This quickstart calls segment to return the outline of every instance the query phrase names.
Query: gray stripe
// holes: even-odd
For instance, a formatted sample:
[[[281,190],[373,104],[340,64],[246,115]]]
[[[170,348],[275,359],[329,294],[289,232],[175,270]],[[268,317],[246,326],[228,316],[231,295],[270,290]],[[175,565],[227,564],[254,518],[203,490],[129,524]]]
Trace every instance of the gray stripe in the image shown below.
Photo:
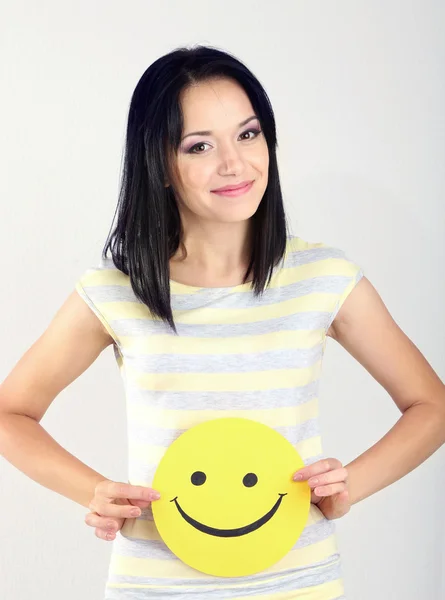
[[[331,313],[330,317],[325,326],[326,331],[330,327],[336,316],[340,308],[339,304],[339,300],[337,300],[337,303],[335,307]],[[349,278],[350,282],[354,281],[354,286],[352,287],[355,287],[360,280],[364,277],[364,274],[362,270],[359,270],[356,274],[354,278]],[[345,288],[346,290],[346,285]]]
[[[284,268],[290,268],[332,258],[337,258],[341,259],[345,258],[345,252],[341,249],[328,246],[326,247],[320,247],[303,250],[295,250],[288,253],[283,265]]]
[[[183,337],[214,338],[221,337],[226,338],[243,335],[261,335],[273,332],[307,330],[325,328],[331,313],[327,311],[309,311],[307,312],[250,323],[220,324],[194,324],[176,323],[178,334]],[[159,320],[143,319],[115,319],[110,321],[111,326],[118,336],[127,336],[174,335],[168,324],[164,323]]]
[[[147,373],[242,373],[286,369],[306,368],[312,366],[323,357],[323,349],[321,344],[317,344],[314,348],[302,349],[280,349],[261,352],[221,354],[144,354],[130,357],[132,369]]]
[[[137,423],[129,422],[128,433],[129,439],[138,443],[144,443],[159,446],[168,446],[187,430],[183,429],[166,429],[142,425]],[[314,418],[298,424],[294,426],[286,426],[274,427],[273,429],[279,433],[292,444],[320,435],[320,431],[318,419]]]
[[[194,294],[172,294],[172,310],[191,310],[199,308],[205,308],[206,303],[211,303],[212,309],[246,309],[275,304],[305,296],[312,293],[341,293],[351,277],[341,276],[327,276],[316,277],[273,288],[266,288],[262,296],[256,297],[252,294],[247,294],[243,292],[234,292],[230,290],[218,295],[210,289],[204,288],[202,292],[198,292]]]
[[[328,560],[300,569],[288,570],[275,575],[261,573],[251,577],[226,578],[210,577],[198,580],[183,579],[175,580],[139,577],[116,576],[110,573],[109,579],[110,583],[171,586],[168,590],[164,588],[150,588],[147,592],[150,598],[165,598],[167,593],[169,598],[174,598],[178,600],[190,600],[199,599],[226,600],[235,597],[243,597],[269,595],[274,593],[297,590],[334,581],[341,578],[341,567],[338,554],[334,554]],[[106,600],[141,600],[141,591],[108,588],[107,591]],[[239,587],[230,589],[224,589],[223,585],[246,583],[252,583],[248,588]],[[181,587],[175,589],[178,583],[187,585],[187,588]]]
[[[161,391],[140,389],[130,384],[126,387],[127,394],[134,406],[143,405],[166,410],[219,410],[236,408],[254,410],[284,408],[297,406],[317,397],[319,390],[319,379],[301,387],[266,390],[220,392],[222,391]]]
[[[294,546],[293,549],[300,549],[321,541],[325,540],[335,533],[335,526],[332,520],[323,519],[311,525],[307,526]]]

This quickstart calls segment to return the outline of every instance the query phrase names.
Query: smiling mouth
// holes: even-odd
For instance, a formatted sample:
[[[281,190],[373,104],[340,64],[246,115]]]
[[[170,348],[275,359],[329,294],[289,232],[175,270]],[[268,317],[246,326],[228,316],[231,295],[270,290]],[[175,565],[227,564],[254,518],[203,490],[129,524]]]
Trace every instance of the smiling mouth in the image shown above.
[[[174,502],[179,512],[186,522],[187,522],[201,532],[218,537],[236,537],[248,534],[258,529],[270,520],[278,510],[283,498],[286,494],[279,494],[279,498],[271,510],[258,520],[246,526],[233,529],[219,529],[208,526],[197,521],[188,515],[181,507],[178,502],[176,497],[169,502]]]

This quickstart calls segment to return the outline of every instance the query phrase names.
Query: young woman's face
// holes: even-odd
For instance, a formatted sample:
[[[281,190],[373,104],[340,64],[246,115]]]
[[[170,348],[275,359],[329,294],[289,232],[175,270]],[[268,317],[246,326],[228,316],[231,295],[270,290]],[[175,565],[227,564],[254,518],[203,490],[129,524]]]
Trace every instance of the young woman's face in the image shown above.
[[[180,212],[188,220],[197,218],[215,222],[237,222],[249,219],[257,210],[267,186],[269,158],[266,141],[249,99],[241,86],[229,79],[220,79],[201,83],[188,88],[182,93],[181,102],[184,119],[184,128],[176,162],[176,172],[172,181]],[[222,194],[218,188],[248,184],[241,194]]]

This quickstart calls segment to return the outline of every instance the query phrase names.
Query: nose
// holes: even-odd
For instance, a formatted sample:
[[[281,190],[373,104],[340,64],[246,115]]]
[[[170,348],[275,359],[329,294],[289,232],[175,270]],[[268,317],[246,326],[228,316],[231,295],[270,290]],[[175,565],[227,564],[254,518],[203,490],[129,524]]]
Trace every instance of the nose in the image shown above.
[[[229,174],[240,175],[244,169],[244,161],[240,149],[234,144],[229,143],[219,147],[219,168],[218,170],[220,175],[227,175]]]

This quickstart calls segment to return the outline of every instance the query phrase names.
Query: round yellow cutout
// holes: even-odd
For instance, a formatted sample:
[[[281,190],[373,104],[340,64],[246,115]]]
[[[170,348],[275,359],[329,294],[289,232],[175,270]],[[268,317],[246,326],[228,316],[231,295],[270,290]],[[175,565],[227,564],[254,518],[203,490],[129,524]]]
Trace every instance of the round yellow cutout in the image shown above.
[[[152,504],[154,519],[161,537],[173,553],[186,564],[207,574],[229,577],[243,576],[259,572],[278,562],[293,547],[306,525],[309,513],[311,494],[307,482],[293,482],[292,474],[304,466],[304,462],[296,450],[283,436],[264,424],[242,418],[220,418],[194,426],[172,443],[159,463],[153,482],[153,488],[161,493],[161,499]]]

